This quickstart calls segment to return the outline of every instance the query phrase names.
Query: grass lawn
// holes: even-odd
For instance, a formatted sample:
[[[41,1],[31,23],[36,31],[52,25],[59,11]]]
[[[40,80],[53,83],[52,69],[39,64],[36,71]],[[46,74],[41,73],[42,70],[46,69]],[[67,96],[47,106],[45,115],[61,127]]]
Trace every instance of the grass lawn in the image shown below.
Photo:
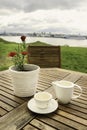
[[[8,53],[11,51],[14,51],[16,46],[17,46],[17,44],[9,42],[6,41],[0,38],[0,70],[3,70],[8,69],[8,68],[12,63],[11,59],[8,57]]]
[[[83,72],[87,73],[87,48],[77,47],[67,47],[63,46],[65,47],[61,47],[61,54],[62,64],[62,68],[73,70],[81,72]]]
[[[62,68],[73,70],[87,73],[87,48],[77,47],[71,47],[65,46],[61,46],[61,60]],[[6,41],[0,38],[0,70],[3,70],[8,69],[9,66],[12,65],[12,61],[11,60],[8,56],[8,54],[10,51],[14,51],[16,46],[17,46],[17,43],[14,43]],[[31,43],[31,45],[38,45],[36,46],[41,45],[46,45],[48,44],[44,43],[38,41],[34,43]]]

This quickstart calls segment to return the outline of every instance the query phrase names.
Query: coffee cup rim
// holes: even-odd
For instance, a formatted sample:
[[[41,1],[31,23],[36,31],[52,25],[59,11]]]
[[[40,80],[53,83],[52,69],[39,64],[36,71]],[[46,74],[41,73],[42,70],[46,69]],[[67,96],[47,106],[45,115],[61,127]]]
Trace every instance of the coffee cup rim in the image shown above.
[[[34,95],[34,99],[39,101],[50,101],[48,100],[52,99],[52,95],[50,93],[46,92],[39,92]],[[47,99],[38,99],[40,98],[37,99],[36,96],[41,93],[45,93],[49,95],[49,98]]]

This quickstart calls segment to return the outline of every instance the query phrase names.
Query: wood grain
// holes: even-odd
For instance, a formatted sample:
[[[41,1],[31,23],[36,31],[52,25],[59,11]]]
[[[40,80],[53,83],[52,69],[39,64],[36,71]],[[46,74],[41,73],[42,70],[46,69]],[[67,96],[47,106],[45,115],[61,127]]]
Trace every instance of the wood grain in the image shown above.
[[[56,98],[55,92],[51,83],[56,80],[62,80],[62,79],[70,81],[81,86],[83,91],[81,97],[80,97],[77,99],[71,100],[70,104],[65,105],[59,104],[59,105],[58,109],[54,112],[50,114],[42,115],[36,114],[30,111],[27,107],[27,103],[30,99],[30,97],[28,98],[21,98],[14,95],[13,86],[12,87],[11,77],[9,73],[9,71],[0,72],[0,130],[43,130],[53,130],[57,129],[62,130],[76,130],[74,129],[82,130],[86,130],[87,128],[87,74],[76,72],[71,71],[62,69],[54,68],[44,68],[40,70],[39,80],[37,88],[37,92],[40,91],[47,91],[53,95],[53,98],[57,100],[58,101]],[[74,94],[78,94],[79,92],[79,90],[75,88],[75,90]]]
[[[28,63],[31,63],[39,65],[41,68],[52,67],[61,67],[61,61],[60,50],[60,46],[28,46],[28,53],[29,51],[28,58]]]

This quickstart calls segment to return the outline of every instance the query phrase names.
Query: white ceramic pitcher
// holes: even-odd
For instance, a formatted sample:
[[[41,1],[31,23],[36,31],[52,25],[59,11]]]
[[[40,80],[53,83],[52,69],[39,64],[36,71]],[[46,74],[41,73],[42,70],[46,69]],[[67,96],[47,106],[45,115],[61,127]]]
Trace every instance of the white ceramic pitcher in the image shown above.
[[[82,91],[81,87],[69,81],[63,80],[60,81],[56,81],[52,82],[52,84],[54,88],[56,95],[57,99],[58,97],[58,102],[63,103],[61,104],[66,104],[70,102],[72,98],[73,99],[80,97],[80,96],[82,92]],[[81,92],[77,95],[73,95],[74,89],[74,87],[78,87],[80,91]]]

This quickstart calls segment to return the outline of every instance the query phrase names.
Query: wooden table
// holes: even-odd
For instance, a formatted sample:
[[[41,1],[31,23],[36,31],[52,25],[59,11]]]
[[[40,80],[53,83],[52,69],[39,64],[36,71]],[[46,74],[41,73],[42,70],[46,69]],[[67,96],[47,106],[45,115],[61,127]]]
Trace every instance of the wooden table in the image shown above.
[[[74,129],[83,130],[87,130],[87,74],[76,72],[65,70],[56,68],[52,68],[46,69],[48,68],[44,69],[41,69],[39,78],[39,82],[37,87],[37,91],[43,91],[45,90],[51,93],[56,100],[55,94],[51,83],[51,82],[55,80],[60,80],[64,79],[70,81],[71,81],[81,86],[83,90],[81,97],[77,99],[72,100],[70,104],[66,105],[60,105],[59,103],[59,107],[55,112],[48,114],[44,115],[36,114],[30,111],[27,107],[27,102],[31,99],[29,98],[20,98],[14,95],[11,79],[11,77],[8,70],[6,71],[0,72],[0,130],[20,130],[18,129],[25,130],[53,130],[57,129],[64,130],[70,130]],[[75,91],[75,94],[79,93],[78,92],[77,88]]]

